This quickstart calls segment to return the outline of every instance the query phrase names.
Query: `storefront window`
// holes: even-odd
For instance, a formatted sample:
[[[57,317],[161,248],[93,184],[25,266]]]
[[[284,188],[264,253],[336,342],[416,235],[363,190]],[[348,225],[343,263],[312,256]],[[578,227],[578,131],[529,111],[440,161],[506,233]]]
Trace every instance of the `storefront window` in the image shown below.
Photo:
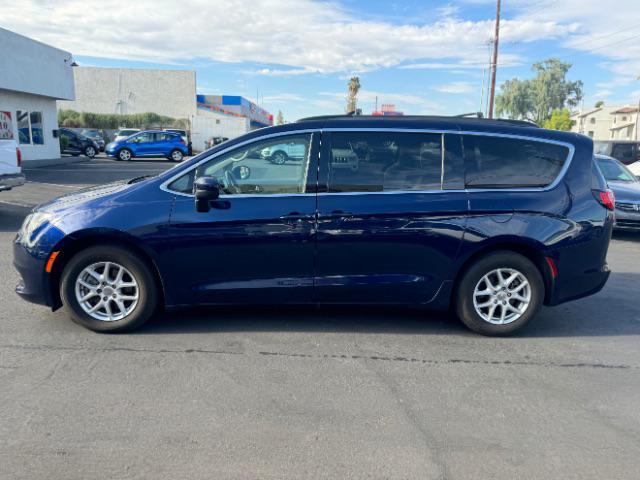
[[[25,111],[18,110],[16,114],[17,118],[17,122],[19,141],[20,144],[31,144],[31,135],[29,121],[29,112]]]
[[[42,119],[42,112],[34,112],[30,112],[31,132],[32,140],[33,144],[38,145],[44,145],[44,139]]]
[[[16,115],[18,130],[19,143],[25,145],[44,145],[44,140],[43,117],[42,112],[32,111],[33,112],[17,110]]]

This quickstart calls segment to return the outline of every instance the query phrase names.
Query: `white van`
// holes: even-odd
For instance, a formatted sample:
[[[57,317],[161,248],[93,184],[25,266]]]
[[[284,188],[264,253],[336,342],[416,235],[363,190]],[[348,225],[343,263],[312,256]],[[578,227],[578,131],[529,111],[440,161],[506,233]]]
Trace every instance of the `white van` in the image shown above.
[[[22,173],[21,164],[21,152],[15,140],[11,139],[0,139],[0,191],[9,190],[14,187],[20,186],[25,183],[25,177]]]

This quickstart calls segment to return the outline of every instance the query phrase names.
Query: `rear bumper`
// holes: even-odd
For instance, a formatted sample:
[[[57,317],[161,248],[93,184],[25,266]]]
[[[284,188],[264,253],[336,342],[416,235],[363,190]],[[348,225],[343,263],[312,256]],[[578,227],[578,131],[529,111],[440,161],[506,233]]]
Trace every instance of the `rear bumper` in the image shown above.
[[[14,187],[20,186],[25,183],[25,176],[21,172],[16,174],[6,174],[0,175],[0,191],[9,190]]]

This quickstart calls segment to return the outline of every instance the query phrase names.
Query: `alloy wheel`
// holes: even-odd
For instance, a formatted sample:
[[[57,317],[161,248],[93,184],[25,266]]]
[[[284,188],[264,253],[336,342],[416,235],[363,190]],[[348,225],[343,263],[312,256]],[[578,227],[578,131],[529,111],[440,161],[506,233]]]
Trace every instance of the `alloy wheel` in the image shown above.
[[[476,312],[483,320],[493,324],[503,325],[511,323],[519,319],[525,313],[531,302],[532,291],[530,283],[521,272],[512,268],[498,268],[484,275],[476,285],[473,296],[473,302]]]
[[[105,261],[94,263],[84,268],[76,278],[75,287],[76,300],[85,313],[97,320],[109,322],[123,319],[135,309],[139,300],[139,287],[138,282],[131,272],[118,263]]]

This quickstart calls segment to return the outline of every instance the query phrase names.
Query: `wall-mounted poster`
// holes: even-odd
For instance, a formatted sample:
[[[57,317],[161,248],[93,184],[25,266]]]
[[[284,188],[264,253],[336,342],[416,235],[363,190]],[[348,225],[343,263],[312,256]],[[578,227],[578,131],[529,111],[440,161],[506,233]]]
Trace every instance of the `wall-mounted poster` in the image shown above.
[[[13,127],[12,123],[11,112],[5,111],[0,111],[0,139],[13,139]]]

